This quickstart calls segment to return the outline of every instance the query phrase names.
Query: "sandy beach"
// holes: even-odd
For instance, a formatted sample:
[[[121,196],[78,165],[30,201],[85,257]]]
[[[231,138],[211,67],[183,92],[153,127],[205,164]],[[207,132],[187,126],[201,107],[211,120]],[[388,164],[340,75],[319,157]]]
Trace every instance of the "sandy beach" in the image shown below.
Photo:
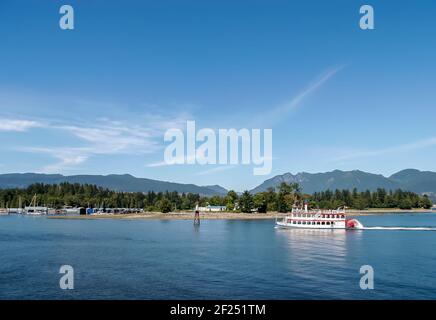
[[[190,220],[194,218],[194,212],[175,212],[169,213],[147,212],[143,213],[127,214],[119,214],[115,215],[109,214],[79,215],[57,215],[49,216],[50,219],[89,219],[93,220],[104,219],[120,219],[135,220],[146,219],[169,220]],[[262,213],[249,213],[221,212],[208,212],[200,214],[200,219],[205,220],[248,220],[271,219],[280,218],[290,214],[288,213],[280,213],[276,212]],[[420,209],[404,210],[396,209],[372,209],[368,210],[350,210],[346,213],[350,216],[377,215],[382,214],[389,214],[413,212],[416,213],[430,213],[435,211]]]
[[[81,215],[57,215],[49,216],[49,218],[56,219],[120,219],[135,220],[146,219],[169,220],[194,220],[194,212],[180,212],[166,213],[144,212],[146,213],[124,214],[119,214],[115,215],[105,214]],[[249,214],[245,213],[215,212],[210,212],[206,213],[200,213],[200,220],[245,220],[268,219],[274,219],[277,217],[282,217],[286,215],[281,213],[279,214],[275,213],[261,214],[257,213]]]

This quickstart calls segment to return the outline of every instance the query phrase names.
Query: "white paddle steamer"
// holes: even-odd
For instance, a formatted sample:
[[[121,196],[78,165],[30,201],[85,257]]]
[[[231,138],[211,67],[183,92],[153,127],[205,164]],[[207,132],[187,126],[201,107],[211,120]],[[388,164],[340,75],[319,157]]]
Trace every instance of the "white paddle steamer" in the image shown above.
[[[345,208],[339,208],[335,210],[308,210],[307,204],[305,204],[304,209],[295,207],[292,210],[290,215],[280,219],[276,219],[276,225],[280,227],[289,228],[299,228],[322,229],[358,229],[363,227],[359,221],[355,219],[347,219]]]

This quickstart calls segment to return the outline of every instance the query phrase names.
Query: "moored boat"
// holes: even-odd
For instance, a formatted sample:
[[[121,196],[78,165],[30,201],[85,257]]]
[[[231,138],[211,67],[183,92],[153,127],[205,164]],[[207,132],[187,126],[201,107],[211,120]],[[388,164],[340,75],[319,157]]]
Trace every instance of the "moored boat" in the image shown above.
[[[31,215],[44,215],[48,214],[49,208],[44,206],[38,206],[37,203],[37,195],[35,194],[29,206],[25,206],[23,212],[24,214]]]
[[[47,207],[35,206],[24,207],[24,214],[31,215],[44,215],[48,214],[49,209]]]

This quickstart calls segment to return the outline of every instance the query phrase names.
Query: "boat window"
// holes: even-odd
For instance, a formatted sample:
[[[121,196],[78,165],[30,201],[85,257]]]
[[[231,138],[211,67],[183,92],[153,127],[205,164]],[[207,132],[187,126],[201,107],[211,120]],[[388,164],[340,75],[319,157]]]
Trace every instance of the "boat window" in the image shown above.
[[[325,225],[325,222],[321,222],[321,225]]]
[[[317,225],[320,225],[320,222],[318,220]]]
[[[330,221],[327,221],[326,224],[329,225],[330,225]]]

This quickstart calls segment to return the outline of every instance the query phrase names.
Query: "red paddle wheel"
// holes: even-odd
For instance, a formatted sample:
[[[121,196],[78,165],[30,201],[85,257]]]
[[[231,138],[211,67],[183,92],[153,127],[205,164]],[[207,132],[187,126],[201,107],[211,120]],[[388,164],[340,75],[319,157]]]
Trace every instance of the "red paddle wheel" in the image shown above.
[[[359,229],[363,228],[363,225],[356,219],[347,219],[345,223],[347,229]]]

